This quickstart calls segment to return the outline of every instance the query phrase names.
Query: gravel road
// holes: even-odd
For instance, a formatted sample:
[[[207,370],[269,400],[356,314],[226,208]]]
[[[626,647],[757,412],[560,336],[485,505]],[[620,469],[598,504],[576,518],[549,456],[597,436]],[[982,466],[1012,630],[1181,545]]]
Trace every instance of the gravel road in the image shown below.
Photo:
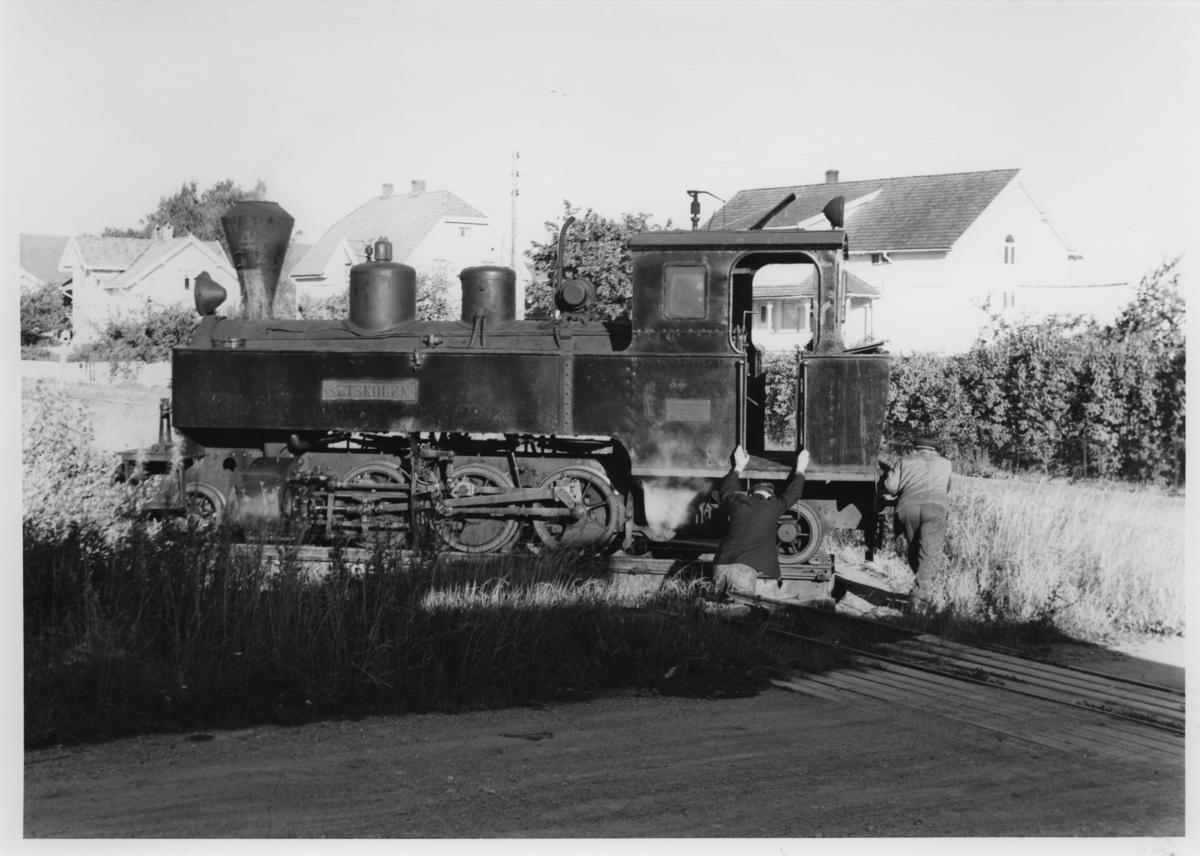
[[[1041,747],[947,718],[863,697],[836,702],[774,689],[749,699],[711,701],[630,695],[544,708],[335,721],[293,728],[268,727],[198,735],[149,736],[92,746],[27,752],[25,761],[25,837],[656,837],[683,837],[1180,836],[1184,831],[1183,764],[1172,770]]]

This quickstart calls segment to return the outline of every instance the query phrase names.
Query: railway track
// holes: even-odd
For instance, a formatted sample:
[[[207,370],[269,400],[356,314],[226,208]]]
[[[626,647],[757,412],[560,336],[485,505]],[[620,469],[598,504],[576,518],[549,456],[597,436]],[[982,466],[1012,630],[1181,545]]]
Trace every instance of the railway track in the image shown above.
[[[780,688],[842,704],[864,697],[907,706],[967,723],[1016,739],[1050,748],[1124,760],[1134,760],[1182,770],[1184,762],[1185,690],[1122,678],[1085,669],[1042,663],[999,651],[956,643],[928,634],[907,633],[862,617],[837,616],[792,605],[778,604],[820,620],[850,621],[889,629],[896,638],[862,651],[839,646],[852,654],[853,668],[772,682]],[[834,644],[779,627],[777,633],[821,644]],[[744,598],[768,602],[766,598]]]

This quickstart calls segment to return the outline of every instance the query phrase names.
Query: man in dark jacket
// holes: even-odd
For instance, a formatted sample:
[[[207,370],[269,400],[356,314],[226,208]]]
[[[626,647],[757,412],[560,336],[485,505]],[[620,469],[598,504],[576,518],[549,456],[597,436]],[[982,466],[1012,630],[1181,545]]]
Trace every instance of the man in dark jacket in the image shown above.
[[[734,467],[724,478],[719,488],[718,499],[728,510],[730,520],[728,534],[721,543],[714,557],[714,583],[740,592],[755,594],[758,575],[778,580],[780,574],[776,536],[779,517],[800,498],[805,480],[804,474],[810,455],[806,450],[798,455],[795,475],[781,497],[776,497],[773,483],[763,482],[752,484],[750,494],[740,492],[736,485],[751,457],[740,445],[734,451]]]
[[[908,540],[908,562],[916,577],[910,596],[910,606],[919,610],[929,606],[930,582],[940,563],[947,525],[947,496],[950,489],[952,464],[936,452],[936,441],[928,436],[914,439],[914,450],[900,461],[885,477],[883,492],[897,499],[895,519]]]

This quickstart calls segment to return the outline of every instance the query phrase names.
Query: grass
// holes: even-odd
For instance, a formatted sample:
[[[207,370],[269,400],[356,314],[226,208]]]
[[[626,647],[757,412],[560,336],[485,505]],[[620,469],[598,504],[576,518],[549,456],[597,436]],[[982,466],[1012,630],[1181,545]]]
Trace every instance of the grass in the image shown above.
[[[496,707],[580,699],[623,688],[713,698],[751,695],[766,687],[769,677],[791,672],[818,671],[840,661],[836,652],[811,649],[768,634],[762,625],[736,626],[704,610],[694,584],[675,582],[652,596],[632,600],[602,579],[599,559],[574,552],[511,556],[485,562],[455,563],[429,556],[398,568],[399,557],[380,549],[361,573],[337,567],[319,583],[294,564],[273,570],[255,557],[236,555],[224,533],[164,525],[156,533],[139,526],[108,542],[76,532],[55,544],[28,537],[25,546],[25,653],[26,745],[112,737],[136,732],[300,722],[321,716]]]
[[[956,476],[951,502],[945,566],[933,584],[937,613],[923,623],[930,630],[970,641],[986,637],[1014,643],[1048,641],[1063,638],[1097,641],[1130,635],[1181,635],[1185,629],[1184,568],[1185,499],[1161,493],[1046,480],[986,479]],[[884,548],[874,565],[898,591],[905,591],[912,583],[912,574],[903,560],[903,539],[897,539]]]

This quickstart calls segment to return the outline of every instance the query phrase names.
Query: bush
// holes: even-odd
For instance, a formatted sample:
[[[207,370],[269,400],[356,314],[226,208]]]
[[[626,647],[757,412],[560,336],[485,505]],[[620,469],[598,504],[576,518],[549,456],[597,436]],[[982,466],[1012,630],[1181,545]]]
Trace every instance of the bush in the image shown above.
[[[26,346],[42,344],[48,340],[57,339],[62,333],[71,331],[71,312],[69,307],[65,305],[63,295],[57,286],[48,284],[36,289],[20,293],[20,307],[21,345]]]
[[[949,357],[918,353],[893,359],[887,423],[892,442],[904,442],[919,434],[937,436],[953,456],[1072,476],[1183,482],[1185,469],[1186,345],[1183,329],[1184,305],[1175,258],[1143,277],[1137,296],[1112,327],[1103,328],[1075,317],[1052,317],[1038,324],[1011,324],[997,317],[967,354]]]
[[[86,532],[88,537],[112,532],[124,513],[130,511],[133,499],[127,489],[113,484],[115,462],[111,456],[99,453],[92,446],[91,418],[85,407],[48,384],[40,383],[22,397],[22,484],[23,518],[26,537],[42,543],[57,543],[75,533]]]
[[[21,360],[26,361],[49,361],[57,359],[51,350],[45,347],[29,346],[22,345],[21,350]]]
[[[148,301],[141,310],[110,319],[105,324],[98,339],[74,349],[67,359],[73,361],[109,361],[114,363],[131,362],[155,363],[170,360],[172,349],[187,344],[200,320],[194,309],[178,307],[163,307]]]
[[[792,449],[796,444],[796,402],[798,379],[798,363],[800,347],[790,351],[765,353],[763,364],[766,377],[765,432],[768,448]]]

